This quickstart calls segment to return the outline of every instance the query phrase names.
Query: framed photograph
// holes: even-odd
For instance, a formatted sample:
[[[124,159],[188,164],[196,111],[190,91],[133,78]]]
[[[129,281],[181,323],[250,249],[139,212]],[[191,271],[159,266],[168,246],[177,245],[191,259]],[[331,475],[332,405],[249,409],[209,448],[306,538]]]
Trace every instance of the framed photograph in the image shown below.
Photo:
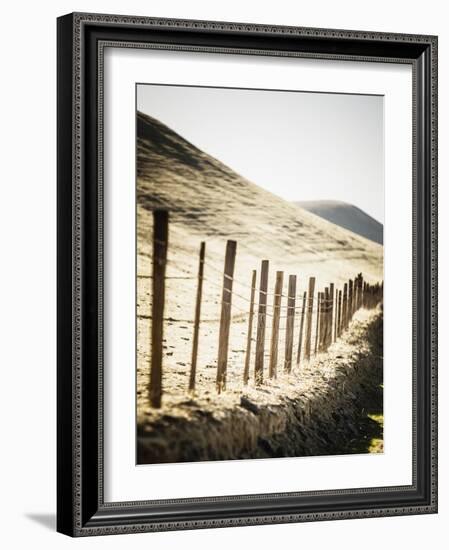
[[[437,37],[79,13],[58,18],[58,532],[78,536],[428,513],[437,512]]]

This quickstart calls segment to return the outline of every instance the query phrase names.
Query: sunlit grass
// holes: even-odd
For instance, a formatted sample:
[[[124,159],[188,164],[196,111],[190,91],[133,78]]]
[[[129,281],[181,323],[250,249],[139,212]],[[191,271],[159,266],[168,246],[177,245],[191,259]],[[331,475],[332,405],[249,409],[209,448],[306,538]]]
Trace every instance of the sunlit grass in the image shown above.
[[[383,439],[376,438],[372,438],[369,444],[368,451],[371,453],[383,453]],[[384,419],[383,414],[368,414],[369,418],[378,424],[382,431],[383,432]]]

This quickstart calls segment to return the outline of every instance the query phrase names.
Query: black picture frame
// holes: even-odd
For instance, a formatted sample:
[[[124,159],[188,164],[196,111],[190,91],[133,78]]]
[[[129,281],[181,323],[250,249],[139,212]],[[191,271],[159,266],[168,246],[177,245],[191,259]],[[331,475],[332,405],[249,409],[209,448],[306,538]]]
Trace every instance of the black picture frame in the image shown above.
[[[57,22],[58,140],[57,264],[58,336],[58,400],[57,531],[72,536],[79,536],[184,529],[429,513],[437,512],[437,37],[432,36],[275,26],[76,13],[60,17]],[[105,503],[103,498],[102,393],[102,191],[101,120],[99,106],[102,100],[102,49],[105,43],[155,45],[168,49],[221,51],[226,54],[287,55],[332,59],[403,63],[412,64],[413,71],[413,280],[413,483],[409,486],[288,493],[153,501],[131,502]]]

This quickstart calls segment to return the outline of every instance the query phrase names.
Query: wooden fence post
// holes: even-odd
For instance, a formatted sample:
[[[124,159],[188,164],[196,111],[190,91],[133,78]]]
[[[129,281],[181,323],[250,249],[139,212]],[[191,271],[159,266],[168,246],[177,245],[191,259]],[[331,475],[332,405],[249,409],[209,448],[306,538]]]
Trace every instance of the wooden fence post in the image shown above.
[[[363,275],[361,274],[360,284],[360,288],[359,305],[359,309],[363,307],[363,292],[364,286]]]
[[[361,307],[362,296],[363,288],[363,279],[362,274],[359,274],[358,289],[358,309],[362,308]]]
[[[330,283],[330,287],[329,291],[330,297],[330,302],[329,323],[328,344],[327,348],[328,347],[332,344],[333,338],[332,336],[333,332],[333,326],[334,304],[334,283]]]
[[[296,302],[296,283],[297,279],[296,275],[289,275],[288,294],[287,310],[286,329],[285,354],[284,369],[287,373],[291,373],[292,368],[293,346],[294,332],[295,308]]]
[[[271,338],[270,358],[269,369],[269,378],[276,378],[277,374],[278,349],[281,303],[283,284],[283,271],[276,271],[276,279],[273,303],[273,314]]]
[[[252,332],[254,313],[254,302],[256,286],[256,281],[257,271],[253,269],[252,273],[250,303],[248,326],[247,342],[245,362],[243,380],[245,385],[247,385],[249,378],[249,372],[251,355],[252,339]]]
[[[352,279],[349,279],[348,290],[348,303],[347,312],[348,310],[347,321],[347,322],[349,326],[349,322],[352,320],[353,306],[353,283]]]
[[[315,277],[309,277],[308,294],[308,305],[307,318],[306,335],[304,356],[305,360],[309,361],[310,359],[311,346],[312,324],[313,304],[314,300],[315,282]]]
[[[237,244],[236,241],[228,240],[226,247],[223,282],[222,301],[219,334],[218,359],[217,364],[217,390],[219,394],[226,389],[227,364],[231,314],[233,277],[235,265],[235,260]]]
[[[257,327],[256,346],[255,369],[255,382],[257,386],[263,383],[264,351],[265,338],[266,316],[267,291],[268,285],[268,280],[269,260],[263,260],[261,264],[261,272],[259,290],[259,297],[258,320]]]
[[[348,300],[347,302],[348,296],[347,297],[348,288],[348,284],[344,282],[343,299],[342,320],[342,328],[341,332],[343,332],[347,327],[347,308]]]
[[[356,309],[357,311],[360,307],[361,287],[361,273],[359,273],[357,279],[357,294]]]
[[[361,272],[358,276],[358,280],[357,301],[357,310],[360,309],[361,296],[362,292],[362,285],[361,287],[362,281],[362,276]]]
[[[321,352],[322,350],[323,345],[324,329],[324,322],[326,310],[325,295],[325,289],[321,292],[320,307],[320,313],[319,330],[319,334],[318,351]]]
[[[189,383],[189,391],[193,392],[195,389],[197,360],[199,337],[199,332],[202,296],[203,277],[204,269],[205,247],[205,242],[201,242],[200,249],[197,290],[195,311],[194,328],[193,336],[192,353],[190,374]]]
[[[334,313],[334,320],[333,333],[334,337],[333,338],[333,342],[336,342],[337,338],[337,330],[338,310],[338,294],[339,292],[337,288],[335,288]]]
[[[314,354],[317,354],[319,348],[318,344],[321,337],[321,329],[323,309],[323,293],[318,291],[317,296],[317,304],[316,308],[317,312],[316,321],[315,335],[314,350]]]
[[[357,291],[356,306],[356,310],[360,309],[361,305],[362,285],[362,275],[360,272],[357,277]]]
[[[167,259],[168,237],[168,222],[169,216],[167,210],[155,210],[153,213],[153,249],[152,310],[151,345],[151,363],[149,393],[150,405],[155,408],[160,408],[162,401],[162,367],[163,345],[163,321],[165,302],[165,276]]]
[[[323,321],[325,314],[325,290],[319,292],[318,306],[319,320],[319,324],[317,330],[317,336],[316,340],[318,340],[318,347],[315,343],[317,350],[315,353],[322,351],[322,341],[324,332],[323,325]],[[318,323],[318,318],[317,321]]]
[[[297,357],[297,366],[299,366],[300,362],[301,351],[302,345],[303,335],[304,321],[305,317],[306,303],[307,292],[305,291],[304,290],[303,297],[301,315],[300,327],[299,336],[298,346]]]
[[[327,348],[328,328],[329,306],[329,288],[325,286],[323,301],[323,306],[322,323],[320,323],[321,327],[320,328],[320,333],[322,328],[322,336],[320,339],[320,350],[324,352]]]
[[[342,292],[340,289],[338,292],[338,309],[337,328],[337,337],[340,337],[341,333],[341,322],[342,302]]]

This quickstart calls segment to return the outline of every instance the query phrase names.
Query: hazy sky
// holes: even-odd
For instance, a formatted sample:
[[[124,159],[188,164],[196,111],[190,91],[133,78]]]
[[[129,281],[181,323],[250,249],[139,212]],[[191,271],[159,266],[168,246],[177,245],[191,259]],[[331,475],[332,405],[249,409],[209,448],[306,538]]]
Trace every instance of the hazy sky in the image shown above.
[[[204,151],[218,159],[243,176],[271,192],[291,201],[316,200],[339,200],[354,204],[378,220],[384,223],[384,152],[383,97],[377,96],[234,89],[155,85],[137,85],[137,109],[159,120]]]

